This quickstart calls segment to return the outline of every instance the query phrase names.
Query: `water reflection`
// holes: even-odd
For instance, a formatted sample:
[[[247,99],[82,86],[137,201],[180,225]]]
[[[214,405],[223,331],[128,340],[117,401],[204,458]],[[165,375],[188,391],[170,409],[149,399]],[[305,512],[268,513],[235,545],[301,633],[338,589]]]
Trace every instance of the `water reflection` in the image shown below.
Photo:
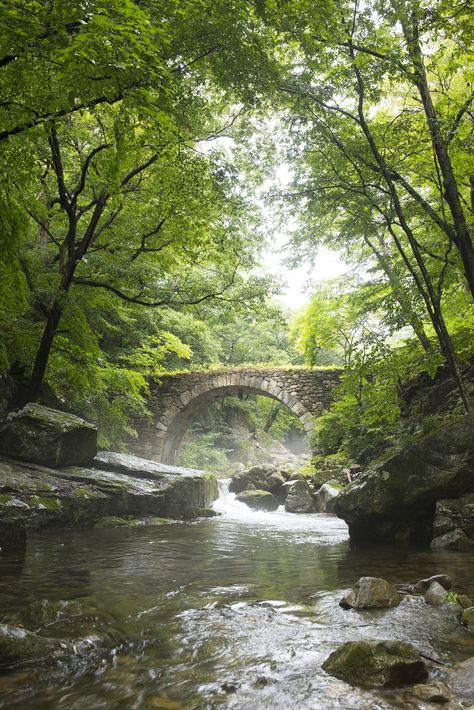
[[[111,629],[121,637],[96,656],[71,658],[54,667],[32,668],[0,676],[0,708],[32,707],[80,710],[87,708],[272,708],[390,708],[407,706],[402,693],[381,696],[354,690],[324,674],[319,665],[339,642],[359,638],[396,638],[410,640],[427,654],[448,662],[474,654],[473,638],[460,627],[452,612],[429,608],[421,599],[406,598],[397,609],[375,612],[344,612],[337,603],[344,590],[363,574],[382,576],[394,582],[412,582],[436,572],[447,572],[466,593],[474,594],[473,558],[467,553],[438,553],[410,548],[379,548],[363,551],[349,549],[346,525],[332,516],[253,513],[228,499],[219,502],[223,517],[159,528],[58,531],[36,535],[30,540],[24,564],[15,567],[5,558],[0,558],[0,612],[3,620],[13,623],[26,616],[25,607],[40,599],[77,601],[79,610],[44,626],[43,634],[79,638],[91,632],[91,624],[100,630]]]

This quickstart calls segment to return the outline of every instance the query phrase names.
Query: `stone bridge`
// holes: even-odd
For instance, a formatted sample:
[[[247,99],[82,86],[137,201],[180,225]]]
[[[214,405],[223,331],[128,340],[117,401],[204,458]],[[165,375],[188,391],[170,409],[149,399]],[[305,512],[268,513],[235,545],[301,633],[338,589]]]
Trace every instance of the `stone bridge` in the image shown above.
[[[139,438],[130,443],[130,449],[136,454],[162,462],[173,464],[186,431],[195,416],[215,400],[226,396],[243,394],[266,395],[284,404],[300,419],[306,432],[312,431],[315,419],[331,404],[334,390],[340,381],[341,370],[332,369],[282,368],[247,367],[177,373],[161,377],[161,384],[152,386],[147,405],[152,414],[152,420],[141,420],[135,423]]]

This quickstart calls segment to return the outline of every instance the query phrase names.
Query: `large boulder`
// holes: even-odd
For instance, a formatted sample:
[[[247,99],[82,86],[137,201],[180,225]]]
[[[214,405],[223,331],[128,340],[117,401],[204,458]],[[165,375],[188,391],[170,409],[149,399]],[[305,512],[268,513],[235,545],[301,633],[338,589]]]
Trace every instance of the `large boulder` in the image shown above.
[[[335,508],[336,514],[348,523],[351,539],[361,542],[392,540],[430,541],[436,501],[448,497],[457,497],[474,491],[474,413],[443,426],[428,434],[410,446],[374,465],[343,490],[336,499]]]
[[[378,687],[393,687],[422,681],[428,676],[428,670],[418,651],[412,646],[406,642],[387,640],[363,640],[344,643],[326,659],[322,666],[327,673],[340,679],[352,685],[369,688]]]
[[[436,582],[444,588],[445,590],[450,591],[453,586],[451,578],[445,574],[437,574],[430,577],[419,580],[415,585],[415,590],[417,593],[424,594],[429,588],[432,583]]]
[[[251,508],[255,510],[273,511],[277,509],[279,505],[279,502],[275,496],[268,491],[256,490],[248,490],[240,493],[236,496],[236,500],[247,505]]]
[[[22,409],[9,413],[6,420],[0,424],[0,454],[13,458],[55,467],[90,464],[97,452],[97,427],[74,415],[56,410],[36,403],[29,403]]]
[[[310,487],[306,480],[295,480],[289,491],[285,501],[285,511],[293,513],[308,513],[313,511],[313,495]]]
[[[240,493],[243,491],[247,490],[252,486],[258,490],[270,490],[268,480],[277,470],[273,464],[260,464],[243,471],[236,473],[231,479],[229,486],[229,491],[235,493]]]
[[[53,469],[35,464],[0,459],[0,547],[5,549],[25,545],[25,530],[49,527],[74,526],[91,527],[98,521],[107,516],[148,518],[153,517],[184,519],[199,517],[204,509],[210,508],[218,495],[217,481],[212,475],[169,474],[159,479],[152,477],[148,479],[139,478],[121,473],[81,467],[69,467],[62,469]]]
[[[334,513],[335,505],[335,500],[339,494],[341,487],[332,485],[329,483],[324,483],[314,495],[314,508],[316,512],[325,513]]]
[[[401,602],[401,597],[395,588],[387,581],[381,578],[369,577],[361,577],[352,588],[348,594],[341,599],[340,604],[342,608],[348,609],[352,608],[357,609],[380,608],[385,608],[397,606]]]

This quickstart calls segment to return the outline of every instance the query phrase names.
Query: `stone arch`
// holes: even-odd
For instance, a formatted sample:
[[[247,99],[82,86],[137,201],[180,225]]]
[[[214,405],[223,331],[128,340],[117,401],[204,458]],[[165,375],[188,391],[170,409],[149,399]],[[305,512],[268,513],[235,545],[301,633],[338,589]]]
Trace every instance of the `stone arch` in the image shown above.
[[[192,420],[199,411],[207,407],[215,400],[224,396],[234,395],[241,392],[257,395],[265,395],[286,405],[300,420],[306,433],[312,430],[314,419],[313,415],[300,400],[297,396],[283,388],[271,377],[267,377],[255,374],[239,373],[222,373],[210,374],[206,379],[180,394],[165,410],[156,424],[156,431],[154,451],[154,458],[166,463],[174,464],[183,438]]]

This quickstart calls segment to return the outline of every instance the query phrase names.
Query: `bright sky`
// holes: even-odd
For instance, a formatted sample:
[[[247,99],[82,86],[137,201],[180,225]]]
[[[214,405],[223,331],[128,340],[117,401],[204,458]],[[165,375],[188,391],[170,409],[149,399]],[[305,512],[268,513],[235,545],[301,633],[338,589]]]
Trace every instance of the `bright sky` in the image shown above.
[[[280,243],[275,244],[264,253],[264,264],[267,271],[286,283],[286,287],[282,288],[282,294],[276,299],[285,306],[295,310],[309,302],[313,284],[341,276],[349,269],[341,259],[338,254],[323,247],[318,250],[318,255],[313,269],[309,266],[302,266],[296,269],[290,269],[285,263],[287,256],[283,248],[286,238],[281,237]]]

